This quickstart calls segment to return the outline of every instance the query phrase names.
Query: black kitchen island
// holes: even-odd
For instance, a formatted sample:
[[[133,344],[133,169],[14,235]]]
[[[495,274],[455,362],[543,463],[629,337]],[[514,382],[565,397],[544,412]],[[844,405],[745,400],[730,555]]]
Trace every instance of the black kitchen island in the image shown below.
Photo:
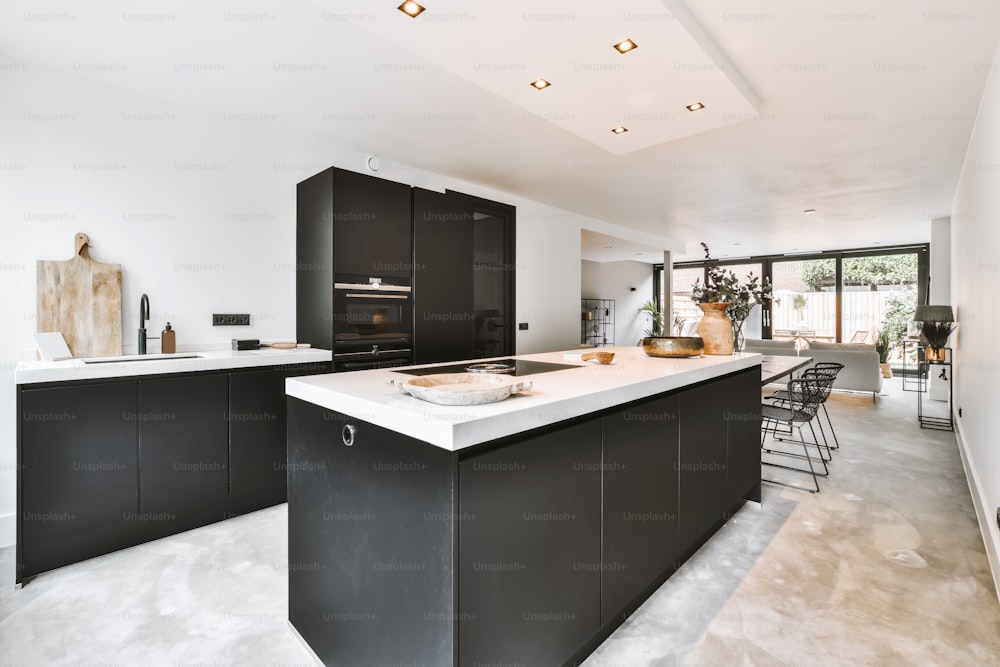
[[[759,413],[759,355],[653,360],[636,348],[618,348],[611,366],[590,365],[531,376],[532,390],[501,402],[482,406],[446,407],[419,401],[387,385],[387,379],[410,377],[386,370],[288,379],[289,621],[322,662],[331,665],[561,665],[581,662],[747,500],[760,500]],[[563,362],[561,353],[517,357],[536,361]]]

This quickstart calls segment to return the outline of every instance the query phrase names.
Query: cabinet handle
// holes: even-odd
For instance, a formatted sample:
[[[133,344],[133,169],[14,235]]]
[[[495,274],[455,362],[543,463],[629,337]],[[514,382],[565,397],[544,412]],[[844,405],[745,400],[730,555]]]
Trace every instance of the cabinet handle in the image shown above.
[[[353,446],[355,438],[356,431],[356,427],[352,425],[348,424],[343,427],[342,432],[342,436],[343,444],[349,447]]]

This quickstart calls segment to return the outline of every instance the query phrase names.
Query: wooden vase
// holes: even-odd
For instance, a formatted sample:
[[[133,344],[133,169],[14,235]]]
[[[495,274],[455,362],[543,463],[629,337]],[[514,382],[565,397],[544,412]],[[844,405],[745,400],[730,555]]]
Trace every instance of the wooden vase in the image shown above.
[[[731,355],[734,351],[734,341],[732,321],[726,313],[729,304],[724,302],[719,303],[703,303],[699,304],[704,314],[699,324],[698,334],[704,341],[704,355]]]

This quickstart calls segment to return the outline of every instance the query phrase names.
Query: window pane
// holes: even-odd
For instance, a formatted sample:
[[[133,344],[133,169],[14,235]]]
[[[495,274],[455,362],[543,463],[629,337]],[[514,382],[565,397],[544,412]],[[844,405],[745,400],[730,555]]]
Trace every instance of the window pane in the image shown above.
[[[842,334],[845,342],[860,342],[873,344],[878,331],[884,328],[889,330],[891,345],[901,350],[901,342],[908,327],[916,302],[916,293],[918,254],[908,254],[881,255],[847,258],[843,260]]]
[[[733,272],[742,284],[748,282],[750,273],[758,279],[758,284],[762,283],[762,265],[759,263],[749,263],[745,264],[720,265],[722,269]],[[755,305],[751,310],[743,325],[743,334],[745,339],[758,339],[762,338],[761,306]]]
[[[669,329],[669,335],[696,335],[697,325],[703,314],[701,310],[692,300],[692,287],[696,279],[703,282],[704,270],[700,267],[672,269],[672,286],[673,312],[665,315],[665,328]]]
[[[772,337],[777,340],[799,338],[833,341],[836,335],[836,287],[835,276],[836,264],[834,259],[818,259],[820,260],[777,261],[772,264],[773,293],[775,298],[772,314]]]

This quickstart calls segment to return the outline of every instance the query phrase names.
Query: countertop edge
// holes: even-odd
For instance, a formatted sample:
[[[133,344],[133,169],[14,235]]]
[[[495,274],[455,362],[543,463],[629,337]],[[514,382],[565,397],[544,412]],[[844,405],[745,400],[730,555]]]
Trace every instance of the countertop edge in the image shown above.
[[[15,385],[26,385],[57,382],[97,380],[208,371],[255,368],[329,362],[333,352],[316,348],[302,348],[293,350],[259,353],[243,351],[219,350],[197,351],[200,357],[183,359],[160,359],[118,363],[84,364],[79,358],[57,362],[26,362],[27,367],[16,368],[14,373]]]
[[[586,394],[530,403],[530,396],[516,395],[500,403],[509,408],[498,414],[476,415],[476,406],[436,415],[433,408],[424,413],[393,408],[396,396],[390,396],[383,402],[316,385],[314,380],[325,376],[311,376],[307,378],[287,378],[286,395],[408,436],[449,451],[455,451],[601,411],[761,365],[761,355],[747,354],[721,362],[645,379],[627,384],[600,388]],[[418,400],[400,393],[398,399],[405,401]],[[375,373],[379,371],[361,371],[359,373]]]

